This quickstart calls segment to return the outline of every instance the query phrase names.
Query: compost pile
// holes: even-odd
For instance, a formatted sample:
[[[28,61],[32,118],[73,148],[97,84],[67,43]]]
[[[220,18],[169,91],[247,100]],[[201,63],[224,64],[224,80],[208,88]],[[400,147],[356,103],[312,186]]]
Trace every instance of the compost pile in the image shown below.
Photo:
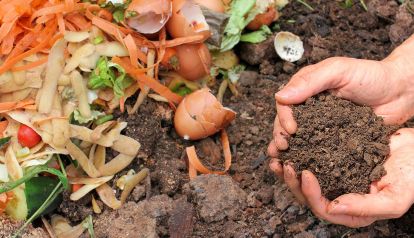
[[[293,108],[294,116],[298,124],[298,132],[289,139],[289,149],[281,153],[280,158],[284,161],[292,162],[296,171],[301,171],[307,169],[313,172],[319,180],[324,195],[331,199],[347,193],[369,193],[369,186],[371,182],[378,180],[387,173],[382,166],[389,153],[389,137],[396,130],[396,126],[385,126],[382,119],[374,114],[371,108],[364,106],[359,106],[349,101],[326,94],[320,94]]]

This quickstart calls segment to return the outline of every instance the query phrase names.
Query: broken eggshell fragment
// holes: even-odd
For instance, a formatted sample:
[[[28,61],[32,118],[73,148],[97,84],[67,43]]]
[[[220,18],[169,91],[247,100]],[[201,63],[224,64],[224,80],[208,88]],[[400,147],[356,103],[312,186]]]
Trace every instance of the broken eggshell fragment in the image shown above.
[[[204,76],[208,74],[211,64],[211,56],[209,50],[205,44],[192,44],[190,45],[182,45],[175,47],[176,53],[179,63],[179,68],[177,72],[186,79],[192,81],[196,81],[200,79]]]
[[[213,94],[211,94],[209,89],[203,88],[192,93],[185,97],[179,105],[175,114],[174,121],[175,130],[181,137],[187,140],[196,140],[208,137],[216,133],[230,124],[235,119],[236,113],[231,109],[223,107]]]
[[[207,37],[210,36],[209,25],[208,25],[200,7],[200,6],[191,0],[174,0],[172,6],[172,15],[170,19],[167,24],[167,29],[170,35],[175,38],[190,36],[201,34]]]
[[[130,17],[127,21],[127,23],[130,27],[143,34],[152,34],[156,33],[166,24],[170,17],[172,13],[172,4],[171,0],[153,0],[149,1],[145,0],[133,0],[128,7],[125,14],[132,13],[137,15],[133,17]]]
[[[274,42],[274,46],[276,51],[280,58],[282,58],[282,59],[290,62],[294,62],[298,60],[303,56],[304,50],[303,43],[300,38],[292,33],[288,32],[279,32],[275,37]]]

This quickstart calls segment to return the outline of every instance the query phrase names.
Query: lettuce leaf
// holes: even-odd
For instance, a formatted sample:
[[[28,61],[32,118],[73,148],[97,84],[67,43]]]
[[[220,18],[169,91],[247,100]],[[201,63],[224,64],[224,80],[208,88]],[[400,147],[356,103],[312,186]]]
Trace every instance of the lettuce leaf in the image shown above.
[[[258,30],[253,32],[247,33],[242,35],[240,39],[241,42],[258,43],[262,42],[266,40],[268,36],[270,36],[272,33],[271,29],[266,25],[264,25]]]
[[[94,90],[103,88],[108,87],[112,88],[116,97],[121,98],[124,94],[124,90],[132,84],[133,80],[127,76],[125,70],[119,65],[110,61],[105,57],[101,57],[98,61],[97,65],[94,71],[91,73],[88,84],[89,88]]]
[[[73,119],[79,123],[80,124],[85,124],[94,120],[99,119],[97,118],[101,116],[106,114],[103,114],[105,113],[99,111],[93,110],[91,110],[91,116],[87,118],[83,117],[79,111],[77,109],[73,111]]]
[[[270,4],[272,4],[273,0],[233,0],[229,11],[230,17],[225,29],[224,30],[223,38],[221,44],[220,51],[226,51],[232,49],[240,40],[243,30],[257,15],[265,12]]]

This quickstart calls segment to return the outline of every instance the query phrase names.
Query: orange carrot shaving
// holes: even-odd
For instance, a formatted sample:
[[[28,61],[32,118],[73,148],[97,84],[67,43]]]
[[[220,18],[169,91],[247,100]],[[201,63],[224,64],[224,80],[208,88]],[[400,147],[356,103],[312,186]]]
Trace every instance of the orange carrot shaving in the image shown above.
[[[10,192],[1,193],[0,196],[0,214],[3,213],[6,208],[9,201],[13,199],[14,195],[13,192],[8,191]]]
[[[187,146],[186,151],[188,159],[189,173],[190,179],[192,179],[197,176],[197,172],[199,172],[203,174],[217,174],[222,175],[226,173],[230,168],[231,164],[231,153],[229,141],[228,136],[224,128],[221,132],[221,141],[223,146],[224,156],[225,161],[224,164],[224,170],[222,171],[213,171],[204,166],[197,156],[196,151],[194,146],[188,147]]]
[[[55,119],[62,119],[66,120],[68,119],[67,117],[57,116],[51,116],[44,118],[33,121],[33,124],[41,124],[48,121]]]
[[[125,36],[125,34],[120,30],[118,26],[101,18],[95,16],[92,20],[92,24],[96,26],[105,32],[113,37],[117,40],[122,43]]]
[[[58,14],[57,15],[58,24],[59,32],[62,34],[64,34],[66,29],[64,28],[66,28],[65,25],[65,21],[62,14],[60,13]]]
[[[35,47],[15,57],[11,58],[10,56],[7,58],[5,63],[1,66],[0,67],[0,74],[1,74],[12,68],[16,63],[27,57],[40,51],[46,47],[47,46],[48,46],[49,41],[52,37],[56,29],[57,25],[58,24],[54,23],[46,27],[45,32],[47,33],[46,38],[46,39]]]
[[[130,59],[132,65],[136,65],[138,61],[138,50],[136,45],[131,35],[129,33],[124,39],[124,41],[123,41],[129,53]]]
[[[138,83],[142,84],[150,88],[156,92],[170,101],[177,104],[182,101],[182,97],[174,93],[167,87],[163,85],[154,79],[149,77],[144,74],[145,70],[141,70],[134,66],[124,59],[122,59],[118,57],[113,57],[112,60],[113,62],[118,64],[132,77],[138,81]]]
[[[172,65],[173,57],[176,57],[176,50],[173,48],[166,48],[165,53],[161,61],[161,64],[169,68],[173,68],[176,66]]]
[[[112,21],[113,18],[112,13],[105,9],[103,9],[99,11],[97,16],[104,19],[108,21]]]
[[[0,113],[2,113],[17,109],[19,109],[32,108],[30,107],[34,105],[34,100],[30,99],[29,100],[25,100],[18,102],[6,102],[0,103]]]
[[[120,111],[123,113],[125,110],[125,98],[124,97],[120,97]]]
[[[38,60],[27,64],[22,66],[13,67],[11,70],[14,71],[19,71],[31,69],[41,65],[47,63],[48,57],[46,56]]]
[[[75,192],[79,190],[83,185],[84,184],[72,184],[72,192]]]
[[[78,13],[74,13],[76,14],[70,14],[66,16],[66,19],[75,26],[79,29],[82,30],[86,30],[90,28],[91,27],[91,23],[87,21],[85,17],[82,15]]]
[[[0,124],[0,137],[2,137],[4,132],[7,128],[8,124],[9,124],[7,120],[3,121],[1,121]]]

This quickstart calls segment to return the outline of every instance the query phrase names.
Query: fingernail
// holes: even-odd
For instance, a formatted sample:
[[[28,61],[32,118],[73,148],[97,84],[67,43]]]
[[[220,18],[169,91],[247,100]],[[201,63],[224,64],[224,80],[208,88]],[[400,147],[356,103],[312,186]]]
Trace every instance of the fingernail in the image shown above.
[[[275,96],[276,98],[287,99],[296,95],[297,94],[296,90],[290,88],[287,88],[283,89],[275,94]]]
[[[331,206],[333,207],[329,209],[328,212],[330,214],[334,214],[332,215],[339,214],[343,214],[347,211],[348,207],[348,206],[344,204],[339,203]]]
[[[278,164],[276,163],[279,163],[275,161],[271,161],[269,165],[270,169],[273,171],[274,171],[278,168]]]

